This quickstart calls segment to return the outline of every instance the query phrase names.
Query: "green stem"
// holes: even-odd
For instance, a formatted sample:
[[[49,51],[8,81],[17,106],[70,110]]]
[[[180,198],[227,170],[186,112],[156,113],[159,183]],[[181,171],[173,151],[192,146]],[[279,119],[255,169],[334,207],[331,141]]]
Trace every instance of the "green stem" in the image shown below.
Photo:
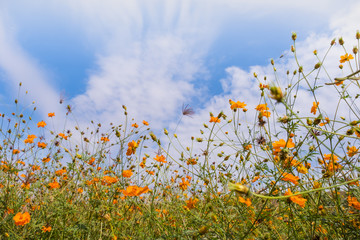
[[[294,194],[283,196],[267,196],[259,194],[258,194],[251,192],[251,194],[257,197],[263,198],[266,199],[284,199],[295,196],[299,195],[306,194],[313,192],[321,191],[322,190],[329,189],[337,187],[351,183],[360,180],[360,178],[356,178],[356,179],[351,180],[334,185],[326,187],[314,189],[306,191],[300,192]]]

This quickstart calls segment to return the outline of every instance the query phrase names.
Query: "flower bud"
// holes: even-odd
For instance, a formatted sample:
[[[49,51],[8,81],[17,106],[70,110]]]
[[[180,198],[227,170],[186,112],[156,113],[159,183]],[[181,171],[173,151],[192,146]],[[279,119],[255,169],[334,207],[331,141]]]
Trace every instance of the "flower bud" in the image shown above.
[[[358,39],[359,41],[360,37],[360,32],[358,30],[356,33],[356,39]]]
[[[336,42],[335,41],[337,40],[333,39],[330,44],[332,47]]]
[[[248,194],[249,192],[249,188],[245,186],[240,184],[241,183],[232,184],[234,183],[229,182],[228,185],[229,190],[232,191],[233,191],[244,194]]]
[[[269,97],[277,101],[277,102],[281,102],[284,96],[282,92],[281,88],[274,85],[270,87],[270,95]]]
[[[356,55],[358,53],[358,49],[355,45],[353,48],[353,53]]]
[[[297,37],[297,35],[294,31],[292,34],[292,40],[295,41]]]
[[[340,37],[339,40],[339,44],[342,45],[344,44],[344,41],[342,37]]]
[[[316,64],[315,64],[314,68],[316,69],[320,68],[321,64],[320,62]]]

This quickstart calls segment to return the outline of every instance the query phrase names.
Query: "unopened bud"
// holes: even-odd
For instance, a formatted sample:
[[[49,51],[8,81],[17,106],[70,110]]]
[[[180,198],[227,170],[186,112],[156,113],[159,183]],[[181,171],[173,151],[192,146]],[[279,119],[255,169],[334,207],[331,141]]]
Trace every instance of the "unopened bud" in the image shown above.
[[[294,31],[292,34],[292,40],[295,41],[297,37],[297,35]]]
[[[344,44],[344,41],[342,37],[340,37],[339,40],[339,44],[342,45]]]
[[[282,92],[281,88],[274,85],[270,87],[270,95],[269,97],[277,101],[277,102],[281,102],[284,96]]]
[[[353,48],[353,53],[356,55],[358,53],[358,49],[355,45]]]
[[[229,190],[232,191],[233,191],[244,194],[248,194],[249,192],[249,188],[245,186],[240,184],[241,183],[232,184],[234,183],[229,182],[228,185]]]
[[[330,44],[332,46],[337,42],[335,41],[337,40],[333,39]]]
[[[320,62],[316,64],[315,64],[314,68],[316,69],[320,68],[321,64]]]

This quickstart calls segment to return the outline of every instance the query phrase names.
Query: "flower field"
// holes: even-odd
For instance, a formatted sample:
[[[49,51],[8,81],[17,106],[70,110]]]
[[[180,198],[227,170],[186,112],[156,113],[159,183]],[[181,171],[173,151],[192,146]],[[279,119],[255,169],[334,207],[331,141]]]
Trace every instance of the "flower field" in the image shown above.
[[[329,49],[321,56],[315,49],[313,53],[315,64],[308,70],[299,63],[296,48],[296,34],[291,35],[293,42],[289,54],[293,54],[294,69],[279,71],[272,59],[273,76],[267,76],[254,73],[259,95],[258,103],[253,107],[239,95],[237,99],[229,99],[229,107],[218,113],[211,113],[201,130],[185,141],[175,131],[154,132],[146,120],[131,120],[124,105],[124,123],[120,125],[111,124],[107,127],[92,121],[83,130],[81,126],[59,130],[54,129],[53,119],[57,117],[55,112],[49,112],[47,118],[37,122],[32,121],[32,111],[22,110],[19,99],[15,100],[15,111],[11,114],[1,113],[0,120],[0,239],[353,239],[360,239],[359,143],[360,133],[360,111],[358,107],[360,84],[360,58],[358,53],[360,33],[356,32],[356,46],[350,51],[344,47],[344,40],[340,38],[329,43]],[[327,67],[327,54],[336,46],[345,52],[337,58],[339,76],[331,76]],[[189,117],[195,113],[190,107],[184,106],[181,117]],[[336,104],[326,108],[327,103],[319,96],[325,93]],[[304,105],[301,98],[306,93],[312,105]],[[69,116],[71,116],[71,106],[67,106]]]

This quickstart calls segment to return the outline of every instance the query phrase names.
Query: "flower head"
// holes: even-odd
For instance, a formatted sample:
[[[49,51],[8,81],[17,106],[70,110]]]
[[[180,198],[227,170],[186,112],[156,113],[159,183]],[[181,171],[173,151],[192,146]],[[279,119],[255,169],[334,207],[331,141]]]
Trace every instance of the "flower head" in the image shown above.
[[[301,195],[296,195],[298,196],[292,196],[292,197],[290,196],[290,200],[295,203],[302,207],[303,209],[305,206],[305,202],[306,204],[307,199],[301,197]],[[292,195],[292,193],[290,189],[289,189],[285,192],[285,196],[289,195]]]
[[[164,160],[166,159],[165,156],[161,155],[159,155],[161,156],[157,155],[156,156],[154,159],[155,160],[162,163],[166,163],[168,162]]]
[[[48,184],[51,189],[60,188],[60,184],[56,181],[55,181],[53,182],[52,182]]]
[[[49,232],[53,229],[52,228],[51,226],[45,227],[47,226],[43,226],[41,229],[43,233],[48,232]]]
[[[45,127],[47,124],[43,121],[41,121],[37,123],[37,127],[39,128],[40,127]]]
[[[230,107],[232,110],[240,108],[243,108],[248,105],[243,102],[238,101],[236,102],[235,102],[230,99],[229,102],[231,106]]]
[[[108,186],[109,186],[114,183],[118,182],[118,179],[115,177],[108,176],[104,176],[102,179],[102,183],[107,185]]]
[[[23,226],[29,223],[31,218],[29,213],[28,212],[22,213],[20,212],[16,214],[13,218],[13,219],[15,223],[15,225],[19,226]]]
[[[33,143],[33,140],[38,137],[35,135],[28,135],[27,139],[24,140],[25,143]]]
[[[352,206],[357,209],[360,210],[360,202],[358,202],[358,200],[354,197],[352,197],[348,196],[348,200],[347,198],[349,206]]]
[[[125,170],[122,172],[122,176],[126,178],[130,178],[133,174],[133,173],[131,169],[129,170]]]
[[[189,185],[190,187],[190,182],[186,180],[185,179],[183,176],[182,180],[183,181],[179,183],[179,187],[184,191],[188,188]]]
[[[217,117],[212,116],[211,115],[210,120],[209,122],[220,123],[220,119]]]
[[[43,142],[38,142],[38,147],[43,149],[46,148],[47,144]]]
[[[53,111],[52,113],[48,113],[48,117],[54,117],[55,115],[55,113]]]
[[[136,148],[138,147],[138,143],[133,140],[133,141],[128,143],[128,149],[126,153],[127,156],[129,156],[136,153]]]
[[[285,172],[281,175],[284,177],[280,180],[292,182],[293,184],[298,185],[298,181],[300,178],[291,174],[292,173],[287,173]]]
[[[348,152],[347,153],[349,157],[353,157],[354,155],[358,153],[358,149],[354,146],[349,147],[347,148]]]
[[[320,102],[315,103],[317,102],[313,102],[313,106],[311,107],[311,111],[309,111],[315,115],[316,114],[319,103]]]
[[[138,196],[149,191],[149,188],[147,186],[142,188],[143,187],[139,187],[135,185],[133,186],[129,186],[125,189],[127,190],[121,190],[125,197],[126,196]]]
[[[350,59],[354,59],[355,58],[351,55],[353,54],[350,54],[346,53],[345,55],[341,56],[340,57],[340,63],[342,63],[352,60]]]

